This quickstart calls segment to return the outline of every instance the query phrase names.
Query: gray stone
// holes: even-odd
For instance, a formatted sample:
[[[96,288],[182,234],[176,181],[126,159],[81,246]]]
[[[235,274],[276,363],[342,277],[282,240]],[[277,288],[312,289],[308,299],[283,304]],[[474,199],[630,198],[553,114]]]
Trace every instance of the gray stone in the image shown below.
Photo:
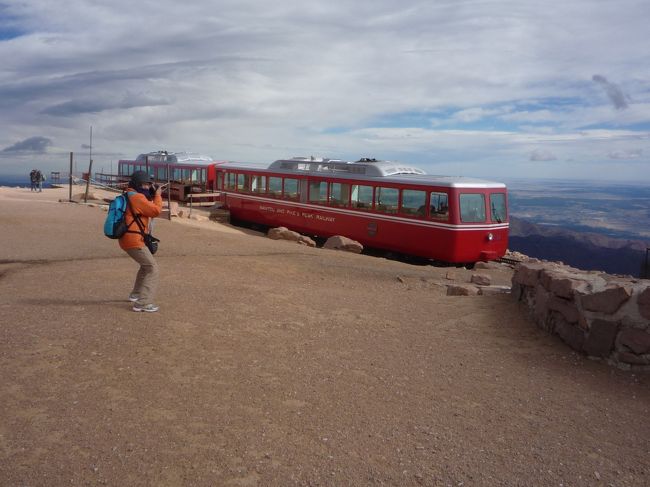
[[[605,357],[609,356],[614,344],[619,325],[619,323],[600,319],[596,319],[591,323],[584,345],[584,351],[589,355],[599,357]]]
[[[492,285],[490,286],[481,286],[479,289],[479,295],[487,295],[508,294],[511,292],[511,288],[508,286]]]
[[[489,286],[491,283],[491,277],[488,275],[484,274],[480,274],[476,273],[478,274],[472,274],[470,280],[470,282],[476,284],[480,286]]]
[[[570,302],[566,300],[553,295],[551,295],[549,299],[547,304],[548,308],[557,311],[570,323],[577,323],[580,316],[579,312],[574,303]]]
[[[638,355],[633,353],[627,352],[620,352],[616,355],[618,355],[618,359],[622,362],[634,365],[650,365],[650,355],[646,354],[647,355]]]
[[[648,287],[638,295],[637,301],[639,312],[643,318],[650,320],[650,287]]]
[[[562,339],[565,342],[575,350],[582,351],[585,339],[585,334],[580,328],[569,323],[560,316],[562,315],[556,314],[553,323],[555,331]]]
[[[618,339],[618,343],[628,348],[637,354],[641,354],[650,353],[650,333],[636,328],[626,328],[619,333]]]
[[[541,284],[538,284],[535,289],[535,303],[533,309],[533,314],[535,318],[541,321],[545,319],[545,318],[548,313],[548,302],[551,295],[545,290]]]
[[[513,282],[527,286],[533,287],[538,283],[540,272],[544,267],[544,263],[528,262],[522,262],[515,267],[515,272],[513,276]]]
[[[602,291],[587,295],[581,296],[581,303],[584,309],[590,311],[600,312],[608,314],[613,314],[632,296],[632,290],[631,286],[615,285]]]
[[[551,278],[550,283],[549,290],[554,294],[561,297],[571,299],[578,291],[578,290],[584,283],[580,281],[574,279],[563,277],[554,277],[556,278]]]

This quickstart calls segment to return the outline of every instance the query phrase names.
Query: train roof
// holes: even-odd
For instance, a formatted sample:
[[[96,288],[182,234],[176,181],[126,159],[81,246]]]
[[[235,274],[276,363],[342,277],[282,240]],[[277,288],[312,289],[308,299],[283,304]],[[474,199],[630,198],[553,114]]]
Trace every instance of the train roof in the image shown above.
[[[145,162],[147,155],[149,158],[149,162],[159,162],[194,165],[206,165],[215,162],[212,157],[190,152],[182,152],[154,151],[155,152],[144,153],[137,156],[136,162]]]
[[[294,157],[296,158],[277,160],[268,166],[252,163],[227,162],[220,167],[249,170],[262,170],[294,175],[302,174],[319,175],[336,178],[348,179],[352,178],[356,179],[374,181],[380,180],[393,183],[408,183],[434,185],[446,187],[470,188],[505,188],[506,184],[482,179],[458,176],[429,175],[421,169],[397,162],[363,158],[358,161],[348,161],[320,158]]]

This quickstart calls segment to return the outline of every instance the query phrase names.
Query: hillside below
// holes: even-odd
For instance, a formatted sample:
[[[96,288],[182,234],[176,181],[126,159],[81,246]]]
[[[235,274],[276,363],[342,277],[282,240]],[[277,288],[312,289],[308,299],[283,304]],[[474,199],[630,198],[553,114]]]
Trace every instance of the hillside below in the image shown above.
[[[526,220],[511,216],[510,224],[509,249],[535,258],[553,261],[560,261],[575,267],[586,270],[598,270],[613,274],[631,275],[637,277],[641,276],[645,269],[646,249],[650,244],[640,240],[623,239],[610,237],[596,233],[580,232],[556,226],[536,224]]]

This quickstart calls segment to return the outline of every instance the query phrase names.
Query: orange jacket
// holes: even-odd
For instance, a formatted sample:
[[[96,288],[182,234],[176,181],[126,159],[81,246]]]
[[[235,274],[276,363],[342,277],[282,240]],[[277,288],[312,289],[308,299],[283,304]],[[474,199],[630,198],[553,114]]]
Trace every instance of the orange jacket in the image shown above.
[[[153,201],[149,201],[142,193],[128,194],[129,201],[128,208],[125,217],[125,221],[128,226],[129,231],[122,236],[119,240],[119,245],[123,250],[135,248],[141,248],[145,247],[144,238],[139,232],[139,228],[137,223],[134,219],[133,212],[140,217],[146,233],[148,231],[150,218],[158,217],[162,209],[162,198],[160,194],[156,194]],[[128,188],[127,192],[135,192],[133,188]]]

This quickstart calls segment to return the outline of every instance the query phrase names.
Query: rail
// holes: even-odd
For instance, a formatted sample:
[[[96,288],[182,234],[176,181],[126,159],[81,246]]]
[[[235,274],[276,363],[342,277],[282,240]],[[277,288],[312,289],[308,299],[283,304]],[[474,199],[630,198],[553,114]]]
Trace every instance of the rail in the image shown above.
[[[190,193],[186,196],[189,198],[190,206],[189,217],[192,213],[193,206],[212,206],[217,202],[213,200],[209,201],[204,201],[206,202],[201,201],[194,203],[194,199],[207,198],[220,198],[222,194],[221,192],[212,192],[208,193]]]

